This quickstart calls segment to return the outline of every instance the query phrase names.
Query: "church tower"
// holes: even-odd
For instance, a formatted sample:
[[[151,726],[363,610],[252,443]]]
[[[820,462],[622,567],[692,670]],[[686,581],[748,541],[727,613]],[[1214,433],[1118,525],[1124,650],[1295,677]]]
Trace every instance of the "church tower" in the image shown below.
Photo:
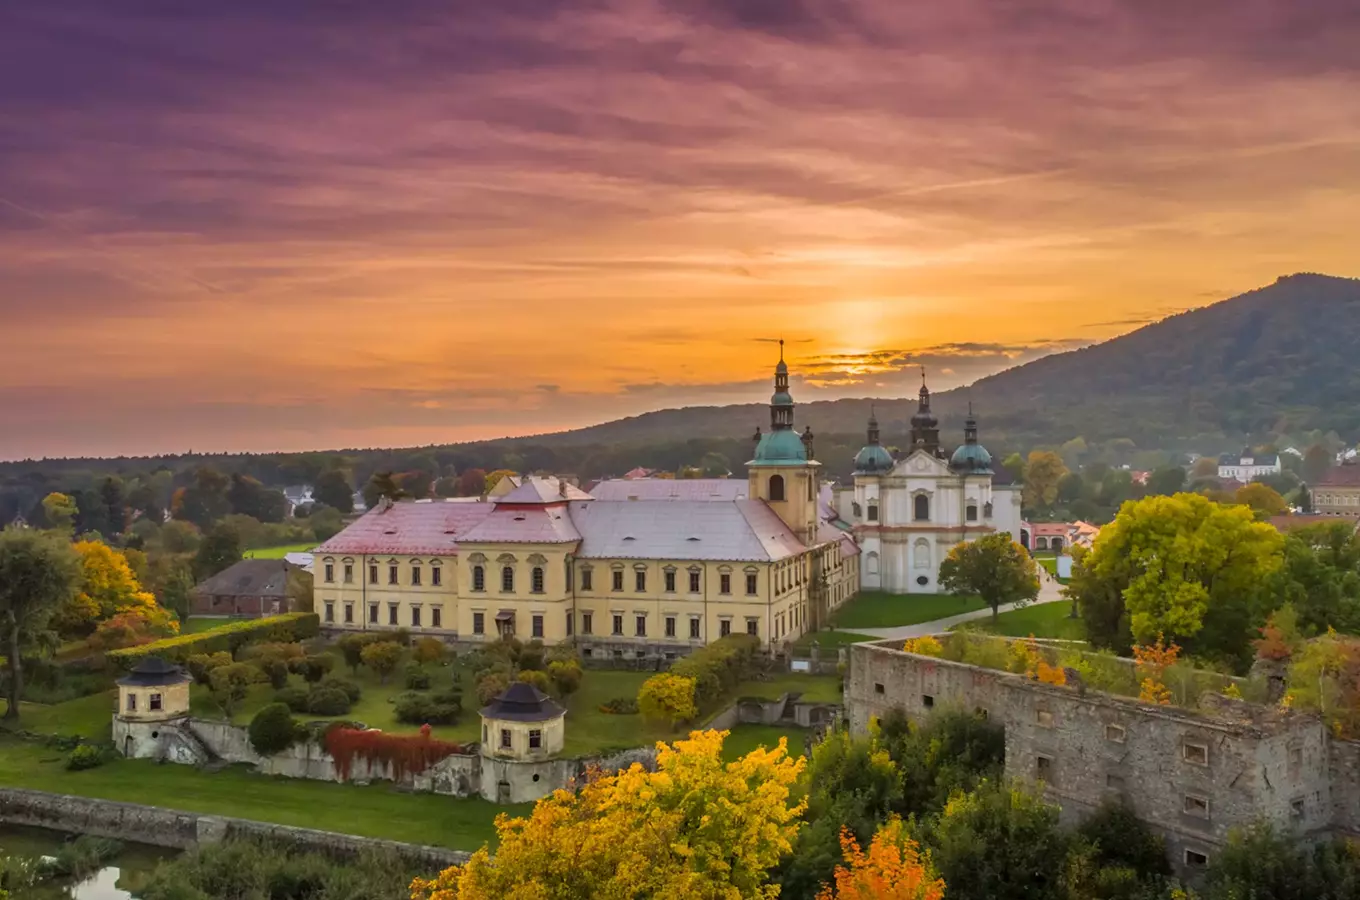
[[[922,385],[919,392],[918,411],[911,417],[910,444],[910,453],[923,448],[933,456],[941,457],[938,420],[930,410],[930,393],[926,383],[925,371],[923,366],[922,371]]]
[[[756,445],[754,458],[748,462],[749,498],[764,500],[806,547],[817,543],[819,478],[820,464],[813,459],[813,437],[810,427],[800,436],[793,426],[793,400],[789,391],[788,368],[783,358],[783,340],[780,340],[780,361],[776,366],[774,392],[770,401],[771,431],[763,435],[758,427],[755,435]]]

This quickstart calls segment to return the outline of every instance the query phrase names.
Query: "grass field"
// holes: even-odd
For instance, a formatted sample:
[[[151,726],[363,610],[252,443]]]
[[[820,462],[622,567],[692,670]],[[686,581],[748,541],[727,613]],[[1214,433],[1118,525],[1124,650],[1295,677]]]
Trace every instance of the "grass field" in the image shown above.
[[[820,650],[826,651],[868,640],[874,640],[872,636],[862,634],[850,631],[829,630],[806,633],[794,643],[794,649],[797,654],[806,656],[810,651],[813,640],[817,642]]]
[[[743,724],[734,727],[724,743],[722,756],[730,762],[760,747],[773,750],[781,737],[787,738],[787,749],[790,756],[799,757],[804,756],[804,740],[809,731],[803,728]]]
[[[984,604],[977,596],[932,595],[897,595],[867,591],[857,595],[832,614],[836,628],[852,631],[858,628],[877,628],[913,625],[982,608]]]
[[[283,559],[288,553],[301,552],[310,552],[320,543],[315,541],[310,542],[247,550],[243,554],[245,558],[268,559]]]
[[[834,703],[841,702],[841,679],[833,675],[811,675],[791,673],[777,677],[770,681],[748,682],[739,685],[736,696],[743,698],[747,697],[774,700],[786,693],[800,693],[802,701]]]
[[[399,792],[386,784],[359,786],[258,775],[241,766],[209,774],[191,766],[159,765],[148,760],[117,760],[95,769],[71,773],[64,768],[64,753],[33,743],[0,736],[0,784],[96,798],[156,805],[170,808],[473,851],[494,837],[493,821],[498,812],[527,815],[530,805],[500,807],[479,799],[455,799],[441,795]]]
[[[1084,623],[1079,619],[1070,618],[1071,604],[1067,602],[1054,602],[1030,606],[1000,614],[994,628],[990,618],[983,618],[955,627],[989,632],[1007,636],[1024,637],[1032,634],[1036,637],[1084,641],[1086,637]]]
[[[236,621],[228,617],[191,616],[181,626],[181,634],[196,634]]]

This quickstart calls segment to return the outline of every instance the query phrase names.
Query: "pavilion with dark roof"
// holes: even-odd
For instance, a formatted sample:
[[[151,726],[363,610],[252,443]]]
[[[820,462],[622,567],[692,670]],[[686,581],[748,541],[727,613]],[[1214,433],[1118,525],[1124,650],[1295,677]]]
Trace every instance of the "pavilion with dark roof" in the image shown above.
[[[518,760],[541,760],[561,752],[565,737],[564,708],[533,685],[516,681],[480,711],[482,722],[481,752],[485,756]]]

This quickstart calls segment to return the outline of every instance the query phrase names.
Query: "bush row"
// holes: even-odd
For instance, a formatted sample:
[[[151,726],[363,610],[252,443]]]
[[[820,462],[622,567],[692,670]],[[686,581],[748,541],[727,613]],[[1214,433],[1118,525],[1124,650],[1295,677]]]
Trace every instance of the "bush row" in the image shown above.
[[[201,633],[172,637],[134,647],[111,651],[106,658],[122,670],[130,670],[144,659],[157,656],[176,663],[184,663],[190,655],[224,652],[233,654],[243,646],[259,642],[295,642],[316,636],[321,628],[317,613],[299,612],[253,620],[235,621]]]
[[[701,708],[721,699],[742,681],[759,650],[759,639],[751,635],[735,634],[720,639],[677,661],[669,670],[671,674],[694,679],[696,684],[696,701]]]

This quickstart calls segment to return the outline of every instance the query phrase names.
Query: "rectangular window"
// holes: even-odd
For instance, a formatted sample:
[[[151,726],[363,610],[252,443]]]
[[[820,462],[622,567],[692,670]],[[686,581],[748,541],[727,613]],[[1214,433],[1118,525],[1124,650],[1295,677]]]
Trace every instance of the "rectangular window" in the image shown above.
[[[1049,728],[1053,727],[1054,722],[1052,712],[1048,710],[1036,710],[1036,723],[1042,727]]]
[[[504,593],[514,593],[514,578],[515,572],[513,568],[507,565],[502,568],[502,582],[501,591]]]
[[[542,614],[536,614],[531,617],[531,634],[533,638],[541,639],[544,635],[544,618]]]
[[[746,618],[746,633],[749,635],[754,636],[758,635],[758,619],[754,618]]]
[[[720,576],[720,594],[727,595],[731,594],[731,577],[730,573],[722,573]]]
[[[485,633],[485,622],[484,613],[480,612],[474,612],[472,616],[472,629],[474,634],[481,635]]]
[[[442,585],[442,567],[432,567],[431,572],[431,585],[437,587]]]
[[[1291,801],[1291,817],[1298,819],[1303,818],[1305,813],[1305,802],[1304,798],[1297,798]]]
[[[612,574],[612,587],[614,591],[618,592],[623,590],[623,585],[624,573],[620,570],[615,570]]]
[[[334,623],[335,619],[334,617],[335,605],[332,601],[325,603],[325,621],[328,623]]]
[[[1183,758],[1186,762],[1197,765],[1204,766],[1208,766],[1208,748],[1206,745],[1194,744],[1188,742],[1183,744]]]
[[[421,568],[417,566],[413,566],[411,572],[411,586],[421,586],[422,577]]]
[[[758,590],[758,575],[755,573],[746,573],[746,594],[750,596],[756,595]]]
[[[1198,818],[1209,819],[1209,801],[1205,798],[1192,795],[1185,795],[1183,798],[1183,811],[1186,815]]]
[[[691,639],[696,640],[700,639],[701,635],[701,628],[700,619],[691,617],[689,634]]]
[[[411,626],[417,628],[421,627],[421,609],[418,605],[411,608]]]
[[[583,635],[589,635],[593,634],[593,615],[589,612],[582,612],[581,630]]]
[[[637,615],[635,618],[635,633],[637,637],[646,637],[646,622],[647,620],[645,615]]]
[[[368,620],[370,624],[377,624],[379,620],[379,608],[377,604],[370,604]]]
[[[431,626],[437,629],[442,627],[442,607],[434,606],[431,610]]]
[[[672,616],[665,616],[665,636],[668,638],[672,638],[676,637],[676,617]]]
[[[689,574],[689,591],[692,593],[699,593],[701,589],[700,576],[700,571],[691,571]]]
[[[347,602],[344,606],[344,622],[347,624],[353,624],[354,620],[354,609],[353,604]]]
[[[1105,736],[1107,740],[1118,743],[1124,743],[1126,739],[1126,731],[1123,725],[1115,724],[1107,724],[1105,727]]]
[[[574,590],[574,570],[568,562],[568,564],[565,569],[565,583],[566,591],[570,593]]]
[[[874,683],[874,689],[875,693],[880,695],[885,694],[885,685],[882,683]]]
[[[152,711],[157,711],[162,709],[162,695],[158,693],[154,693],[150,695],[149,702],[149,709]]]
[[[593,570],[589,568],[581,569],[581,587],[582,591],[588,592],[593,590]]]
[[[395,585],[399,584],[398,565],[389,565],[388,570],[388,585]]]
[[[378,582],[378,566],[375,564],[370,564],[368,568],[369,579],[369,583],[376,585]]]
[[[333,563],[326,563],[324,566],[324,581],[327,583],[334,583],[334,567]]]
[[[354,579],[353,564],[351,563],[345,563],[343,569],[343,579],[345,584],[352,584]]]
[[[542,732],[538,729],[531,729],[528,733],[529,749],[540,749],[542,745]]]
[[[565,620],[566,635],[571,637],[574,633],[574,613],[567,610]]]
[[[925,708],[933,708],[935,703],[934,695],[922,695],[922,703]]]
[[[664,573],[664,579],[665,591],[669,593],[674,593],[676,590],[676,574],[674,570],[669,570]]]
[[[1052,758],[1040,755],[1036,759],[1036,778],[1042,780],[1051,781],[1054,767]]]
[[[389,603],[389,625],[395,626],[399,624],[398,619],[399,605],[395,603]]]
[[[480,565],[475,565],[472,571],[472,590],[475,592],[485,592],[485,571],[484,567]]]
[[[137,710],[137,698],[136,694],[130,693],[127,696],[127,711],[134,712]]]
[[[623,633],[623,616],[619,614],[612,615],[612,634],[620,637]]]
[[[512,742],[511,731],[508,729],[501,729],[501,735],[500,744],[501,748],[508,749],[512,748]]]
[[[731,635],[731,620],[725,618],[720,620],[720,637],[725,637]]]
[[[1209,862],[1209,857],[1205,853],[1189,849],[1184,850],[1184,862],[1187,867],[1196,868],[1204,868],[1208,866]]]
[[[639,570],[635,572],[635,588],[636,592],[646,592],[646,571]]]

